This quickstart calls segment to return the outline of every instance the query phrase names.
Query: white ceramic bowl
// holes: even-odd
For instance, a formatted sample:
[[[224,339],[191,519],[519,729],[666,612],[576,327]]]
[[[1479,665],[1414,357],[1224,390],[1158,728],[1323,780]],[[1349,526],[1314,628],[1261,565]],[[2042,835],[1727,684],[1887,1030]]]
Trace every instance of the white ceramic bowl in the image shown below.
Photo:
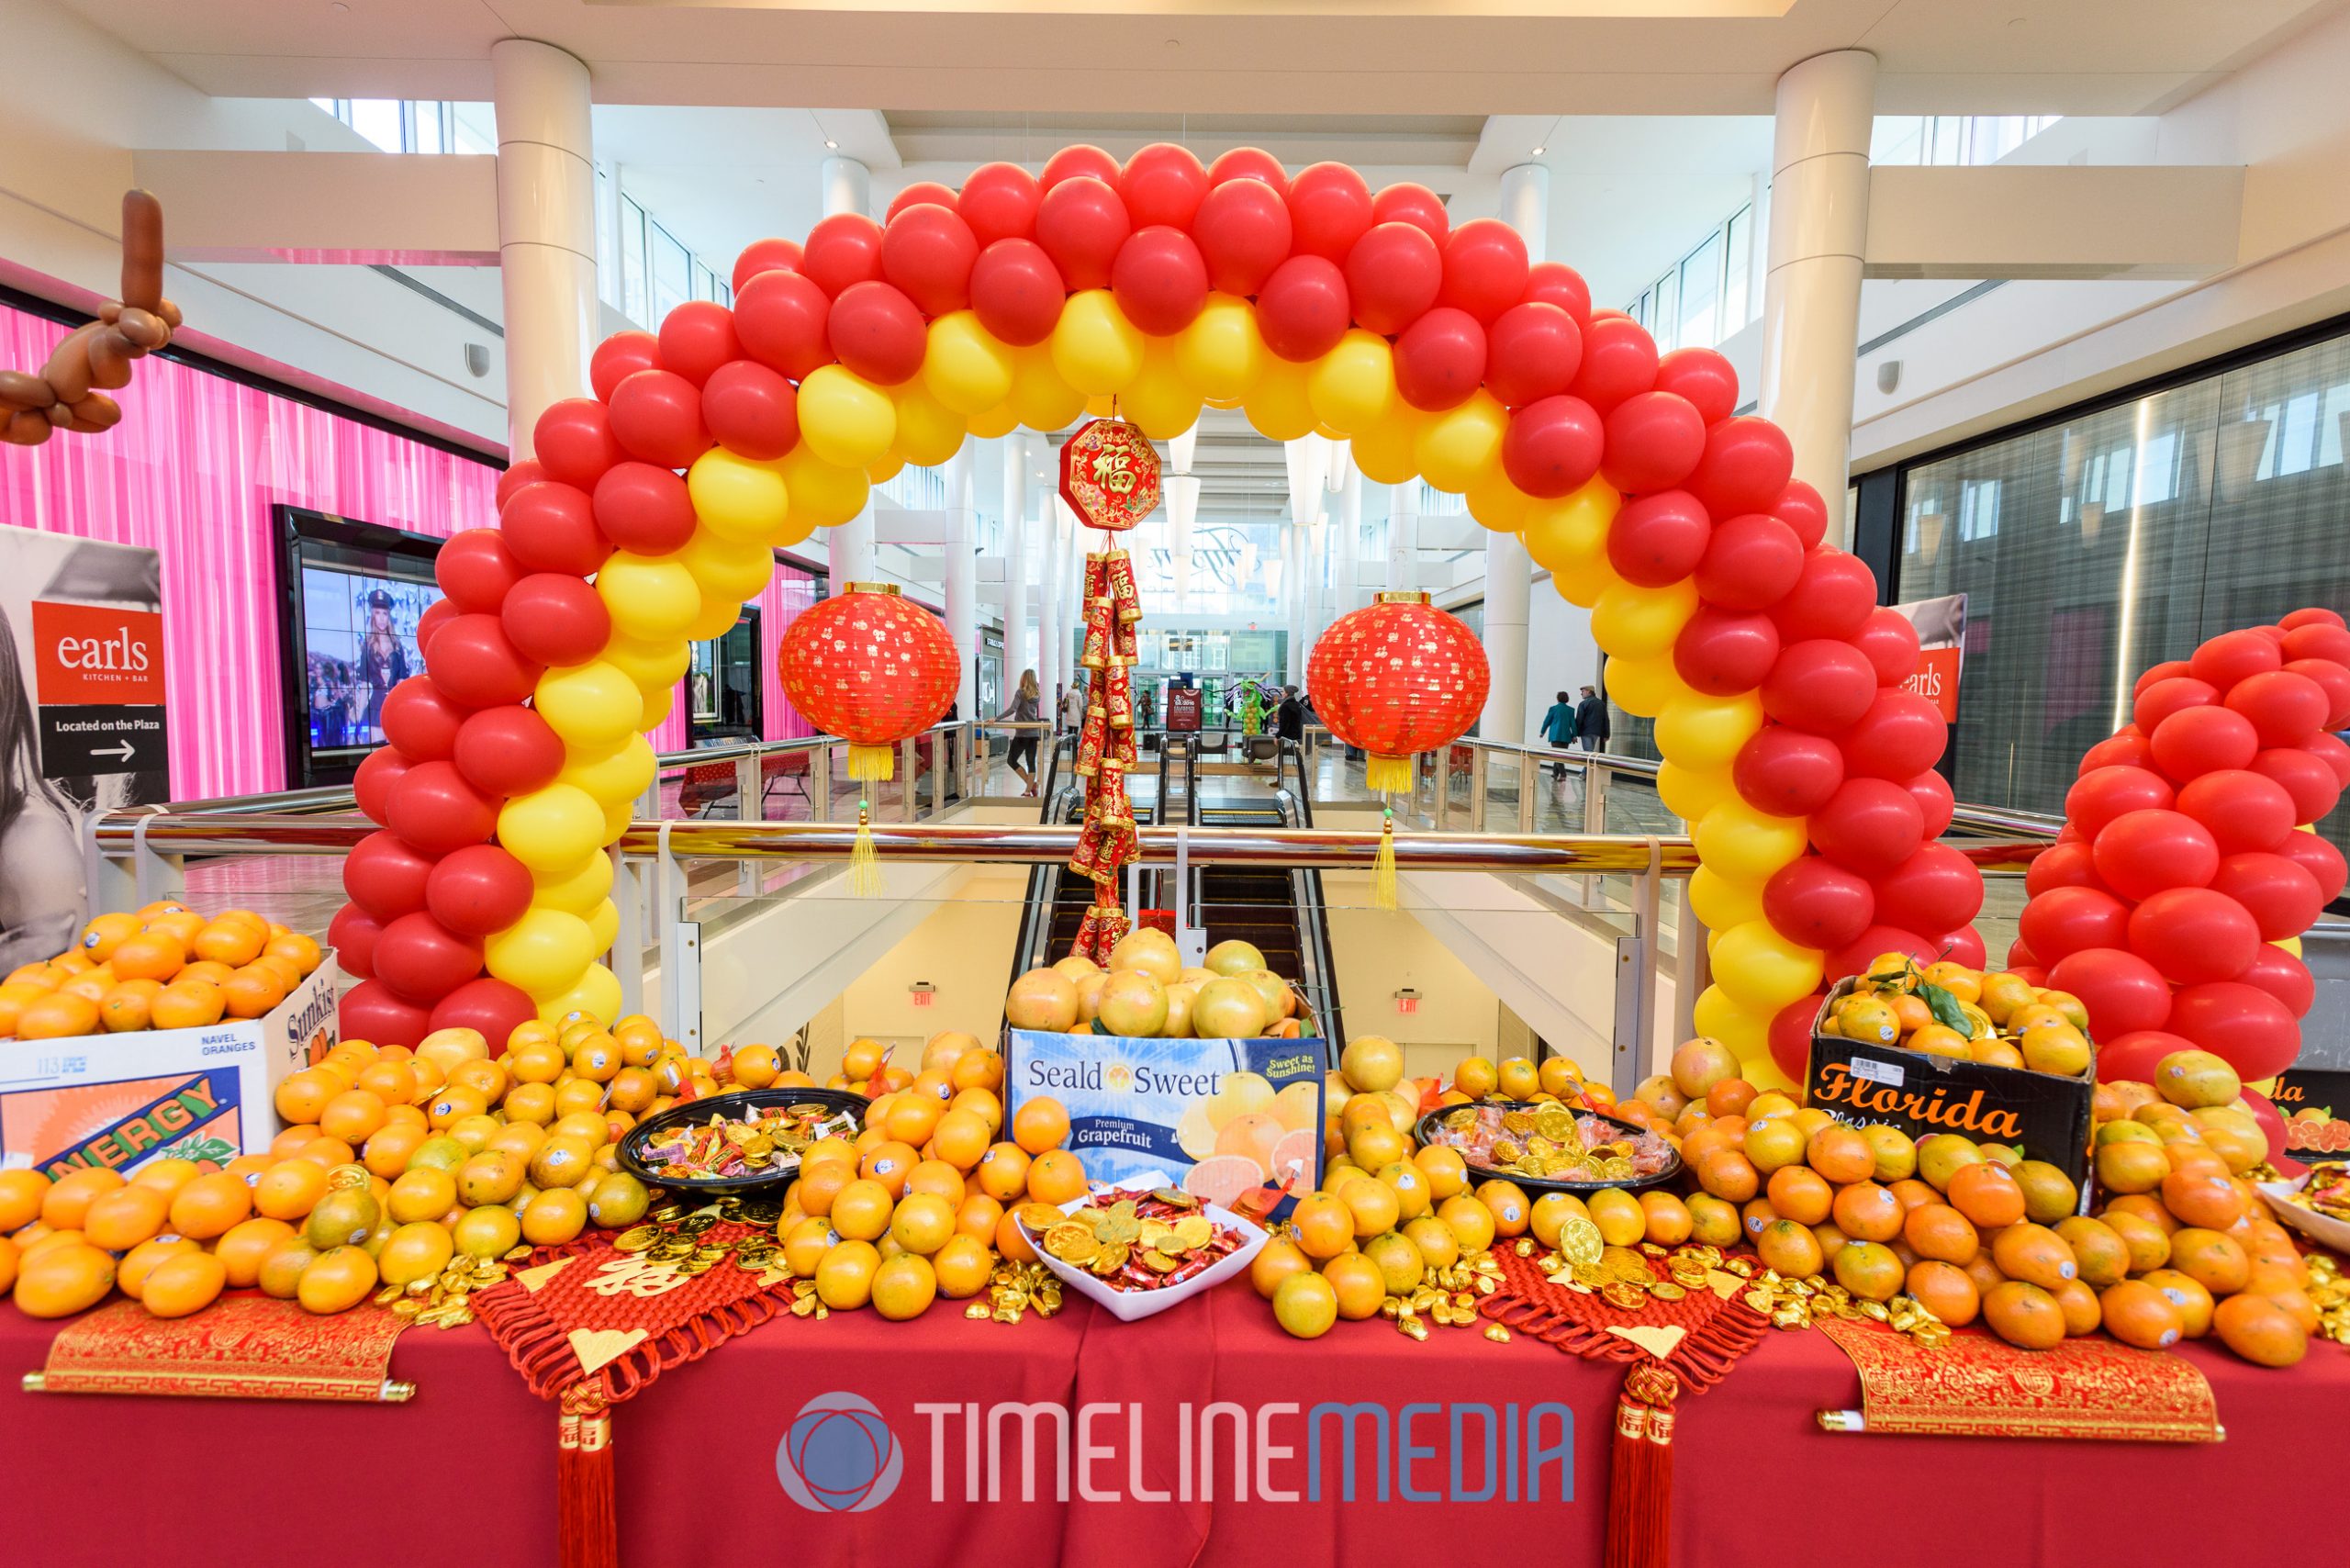
[[[2280,1182],[2259,1184],[2257,1188],[2280,1222],[2339,1253],[2350,1254],[2350,1223],[2290,1203],[2289,1196],[2299,1192],[2310,1178],[2308,1172],[2300,1177]]]
[[[1123,1322],[1136,1321],[1167,1310],[1243,1272],[1269,1238],[1266,1230],[1223,1206],[1203,1201],[1200,1211],[1214,1223],[1231,1226],[1243,1238],[1238,1247],[1209,1268],[1178,1284],[1149,1291],[1114,1290],[1087,1271],[1062,1261],[1042,1249],[1042,1238],[1022,1225],[1044,1266],[1071,1288]],[[1100,1189],[1060,1206],[1063,1213],[1073,1213],[1102,1194],[1129,1192],[1145,1194],[1166,1184],[1158,1181],[1145,1179]]]

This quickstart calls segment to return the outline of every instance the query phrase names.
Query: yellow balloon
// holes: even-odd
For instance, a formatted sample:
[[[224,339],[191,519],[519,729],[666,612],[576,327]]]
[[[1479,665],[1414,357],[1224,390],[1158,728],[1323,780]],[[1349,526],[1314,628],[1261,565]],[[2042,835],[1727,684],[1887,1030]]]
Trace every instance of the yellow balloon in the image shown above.
[[[579,983],[597,952],[588,925],[580,916],[562,911],[533,906],[512,926],[489,937],[484,945],[485,966],[494,977],[506,980],[543,1002],[559,996]]]
[[[643,734],[632,734],[616,747],[602,753],[572,754],[556,780],[583,791],[596,802],[599,812],[614,803],[632,803],[651,785],[657,767],[655,754]]]
[[[1147,339],[1142,370],[1118,398],[1121,412],[1152,440],[1169,441],[1195,426],[1203,406],[1200,394],[1182,373],[1177,359],[1174,339]]]
[[[1743,1005],[1718,984],[1708,986],[1693,1005],[1693,1025],[1699,1035],[1722,1040],[1744,1063],[1759,1053],[1767,1063],[1769,1015]]]
[[[800,386],[797,407],[802,446],[822,461],[845,468],[857,469],[878,461],[890,452],[895,436],[895,408],[889,395],[840,364],[832,364],[812,370]]]
[[[619,933],[619,913],[616,904],[607,897],[594,906],[585,917],[595,951],[599,953],[609,952]]]
[[[679,635],[693,623],[702,608],[702,592],[692,572],[677,556],[647,557],[621,550],[610,556],[599,569],[594,588],[609,610],[615,632],[646,641],[661,641]]]
[[[1318,418],[1338,431],[1367,430],[1385,419],[1398,403],[1391,345],[1385,338],[1359,327],[1346,332],[1337,345],[1308,367],[1308,398]]]
[[[1144,336],[1125,317],[1107,288],[1083,290],[1069,297],[1048,341],[1052,361],[1063,380],[1091,397],[1119,393],[1133,381],[1142,366]]]
[[[1308,366],[1268,355],[1263,370],[1242,405],[1251,426],[1270,440],[1285,441],[1299,439],[1314,431],[1317,420],[1308,397]]]
[[[874,485],[885,484],[899,474],[906,465],[905,460],[894,453],[865,466],[865,473],[869,484]]]
[[[1018,429],[1020,425],[1019,416],[1007,400],[970,418],[970,434],[982,439],[997,439]]]
[[[723,599],[736,606],[762,592],[773,577],[776,566],[772,548],[765,543],[739,543],[703,529],[699,529],[674,557],[692,574],[706,600]]]
[[[1551,579],[1554,589],[1568,602],[1587,610],[1595,608],[1601,597],[1612,589],[1626,586],[1603,554],[1579,563],[1563,571],[1554,571]]]
[[[576,866],[548,871],[533,870],[533,904],[565,911],[583,917],[610,894],[615,879],[612,858],[601,849],[583,858]]]
[[[635,729],[638,733],[648,734],[656,729],[666,721],[674,705],[677,687],[673,684],[655,688],[640,688],[641,714]]]
[[[633,822],[633,802],[622,801],[605,807],[605,839],[608,844],[619,842],[631,828]],[[648,731],[655,726],[647,725]]]
[[[705,596],[701,612],[681,632],[680,636],[688,643],[704,642],[724,635],[741,619],[741,602],[714,595]]]
[[[1416,449],[1418,470],[1432,487],[1448,493],[1464,494],[1485,471],[1498,465],[1501,443],[1507,428],[1507,409],[1482,387],[1459,406],[1429,416],[1418,433]]]
[[[1466,495],[1467,509],[1472,518],[1489,532],[1516,534],[1524,527],[1534,499],[1518,489],[1496,465],[1472,482]]]
[[[636,683],[615,664],[599,658],[583,665],[549,669],[539,680],[532,698],[535,709],[565,745],[585,749],[602,749],[614,745],[638,729],[645,704]]]
[[[1736,793],[1728,775],[1718,771],[1696,772],[1667,760],[1661,763],[1654,781],[1659,799],[1684,823],[1698,821],[1714,807]],[[1611,673],[1617,666],[1617,660],[1609,664]]]
[[[1207,401],[1227,408],[1237,406],[1253,387],[1271,357],[1264,346],[1252,305],[1245,299],[1213,292],[1199,316],[1177,337],[1177,360],[1185,376]]]
[[[1621,499],[1604,479],[1595,477],[1575,492],[1558,499],[1531,501],[1523,528],[1523,538],[1529,555],[1538,565],[1557,573],[1583,570],[1593,561],[1605,561],[1606,532]]]
[[[921,378],[913,378],[891,390],[896,408],[896,439],[893,452],[910,465],[929,467],[947,463],[960,448],[968,428],[965,415],[940,400]]]
[[[599,658],[620,670],[637,687],[659,687],[672,685],[682,678],[690,664],[690,648],[683,638],[650,644],[625,637],[616,636],[608,643]]]
[[[2279,939],[2272,939],[2270,945],[2277,946],[2297,958],[2302,957],[2302,938],[2297,935]]]
[[[748,543],[765,543],[785,526],[789,511],[788,487],[777,465],[742,457],[722,448],[712,448],[694,462],[686,476],[691,504],[703,528],[725,538]]]
[[[1416,440],[1425,417],[1398,398],[1384,419],[1356,432],[1351,439],[1353,459],[1364,476],[1392,486],[1415,481],[1418,478]]]
[[[598,800],[577,786],[559,781],[509,800],[498,811],[497,837],[501,846],[532,869],[555,869],[575,865],[603,845],[603,807]]]
[[[1677,692],[1687,689],[1680,682],[1668,655],[1630,658],[1611,655],[1605,666],[1605,679],[1609,696],[1619,706],[1637,717],[1655,718]]]
[[[1656,718],[1655,738],[1662,756],[1696,773],[1728,770],[1746,743],[1761,729],[1764,718],[1758,697],[1750,692],[1723,698],[1692,694],[1673,700]]]
[[[622,1002],[622,991],[617,977],[602,964],[589,964],[576,985],[551,998],[533,998],[539,1002],[541,1020],[557,1026],[576,1020],[592,1020],[608,1028],[618,1019]]]
[[[1807,844],[1805,821],[1769,815],[1756,811],[1741,798],[1734,797],[1724,801],[1694,824],[1691,834],[1702,863],[1733,880],[1760,884],[1801,856]]]
[[[1592,630],[1599,647],[1612,658],[1639,658],[1669,654],[1676,638],[1697,608],[1699,596],[1693,580],[1685,579],[1664,588],[1648,588],[1619,581],[1603,592],[1593,607]]]
[[[1002,403],[1011,391],[1013,360],[1013,350],[990,334],[970,308],[940,317],[930,324],[921,377],[939,402],[967,416],[979,414]]]
[[[832,527],[856,517],[867,504],[871,484],[860,465],[841,465],[823,460],[804,441],[778,462],[791,497],[793,518],[812,527]]]
[[[1059,430],[1076,419],[1084,409],[1085,394],[1071,386],[1061,375],[1047,347],[1042,344],[1015,351],[1015,367],[1010,403],[1022,423],[1036,431],[1048,431]]]
[[[1786,939],[1764,920],[1746,922],[1723,932],[1712,957],[1716,982],[1736,1002],[1756,1014],[1768,1017],[1790,1002],[1817,991],[1824,971],[1821,953]]]
[[[1764,918],[1762,886],[1731,880],[1710,868],[1699,867],[1687,880],[1687,908],[1709,932],[1721,932],[1747,922]]]

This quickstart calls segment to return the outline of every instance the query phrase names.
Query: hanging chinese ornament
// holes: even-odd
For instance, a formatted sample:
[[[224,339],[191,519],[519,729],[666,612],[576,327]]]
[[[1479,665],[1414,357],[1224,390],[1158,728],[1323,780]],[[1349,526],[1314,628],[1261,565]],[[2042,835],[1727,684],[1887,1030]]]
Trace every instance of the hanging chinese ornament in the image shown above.
[[[1080,665],[1093,673],[1075,769],[1085,781],[1086,808],[1082,831],[1068,868],[1094,882],[1094,896],[1073,946],[1073,953],[1106,965],[1111,949],[1125,935],[1130,923],[1117,894],[1121,874],[1135,855],[1137,840],[1125,777],[1136,760],[1131,678],[1140,611],[1129,555],[1114,546],[1114,535],[1132,529],[1158,505],[1161,491],[1158,454],[1133,424],[1114,418],[1090,420],[1061,447],[1060,495],[1087,525],[1104,531],[1110,548],[1087,554],[1084,588],[1084,642]]]

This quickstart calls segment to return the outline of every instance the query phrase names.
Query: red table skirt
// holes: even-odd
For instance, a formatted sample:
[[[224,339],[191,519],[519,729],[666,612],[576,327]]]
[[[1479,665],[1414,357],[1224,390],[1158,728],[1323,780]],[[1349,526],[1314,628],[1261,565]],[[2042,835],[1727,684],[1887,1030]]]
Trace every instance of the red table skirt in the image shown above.
[[[885,1324],[868,1311],[775,1322],[666,1377],[614,1415],[622,1562],[635,1568],[729,1562],[1168,1568],[1451,1562],[1537,1549],[1543,1562],[1598,1562],[1604,1536],[1608,1443],[1619,1373],[1520,1337],[1503,1346],[1460,1329],[1412,1344],[1383,1323],[1343,1325],[1311,1345],[1284,1337],[1242,1282],[1152,1320],[1123,1326],[1078,1301],[1053,1321],[972,1322],[944,1302],[916,1324]],[[1858,1404],[1858,1375],[1822,1335],[1774,1334],[1712,1392],[1681,1402],[1672,1558],[1681,1565],[1841,1563],[1886,1553],[1914,1565],[2200,1563],[2306,1546],[2302,1520],[2327,1517],[2350,1459],[2350,1355],[2321,1343],[2299,1369],[2266,1372],[2197,1345],[2187,1351],[2211,1381],[2228,1440],[2187,1447],[1827,1435],[1813,1412]],[[478,1328],[412,1331],[400,1339],[392,1369],[419,1391],[404,1406],[25,1394],[19,1378],[42,1364],[54,1328],[0,1305],[0,1495],[17,1500],[0,1558],[19,1568],[120,1563],[128,1541],[204,1564],[291,1562],[330,1538],[337,1568],[408,1568],[428,1553],[456,1552],[468,1565],[550,1563],[554,1536],[554,1419]],[[878,1406],[905,1453],[895,1493],[866,1512],[814,1513],[789,1500],[778,1478],[778,1448],[805,1401],[851,1392]],[[1221,1402],[1261,1422],[1277,1454],[1259,1455],[1265,1480],[1299,1499],[1235,1498],[1225,1456],[1214,1501],[1136,1501],[1136,1492],[1173,1491],[1184,1466],[1181,1408]],[[1369,1423],[1359,1424],[1355,1501],[1343,1502],[1337,1421],[1323,1421],[1322,1498],[1312,1501],[1302,1413],[1324,1401],[1435,1406],[1410,1417],[1418,1456],[1380,1501]],[[1099,1449],[1059,1501],[1047,1458],[1035,1500],[1022,1501],[1021,1412],[997,1413],[997,1502],[968,1484],[968,1408],[1013,1405],[1036,1420],[1091,1405],[1068,1450]],[[1489,1473],[1478,1404],[1538,1443],[1556,1442],[1564,1408],[1572,1413],[1572,1463],[1539,1466],[1539,1499],[1473,1501]],[[1459,1481],[1449,1473],[1454,1420],[1465,1435]],[[1232,1410],[1206,1422],[1226,1449]],[[1407,1483],[1438,1500],[1404,1500]]]

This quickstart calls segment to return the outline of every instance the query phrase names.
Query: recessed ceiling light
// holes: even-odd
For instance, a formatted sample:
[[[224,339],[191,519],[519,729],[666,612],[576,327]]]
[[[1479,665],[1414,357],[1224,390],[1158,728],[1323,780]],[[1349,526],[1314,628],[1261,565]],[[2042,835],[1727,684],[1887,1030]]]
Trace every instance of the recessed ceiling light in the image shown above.
[[[1537,146],[1531,150],[1530,156],[1539,157],[1544,155],[1547,150],[1546,146]]]

